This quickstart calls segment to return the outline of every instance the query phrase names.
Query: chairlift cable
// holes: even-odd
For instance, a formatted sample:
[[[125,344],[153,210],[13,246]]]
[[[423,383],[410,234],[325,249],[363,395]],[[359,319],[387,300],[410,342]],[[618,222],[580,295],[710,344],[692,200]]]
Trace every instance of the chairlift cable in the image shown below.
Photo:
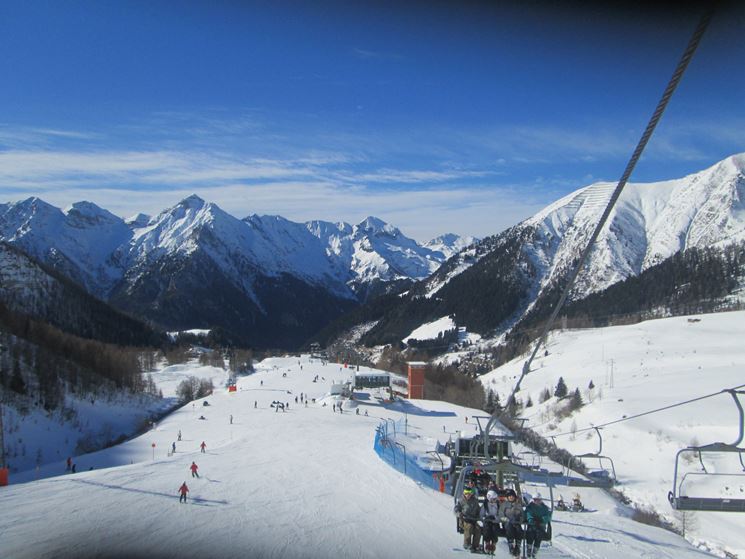
[[[745,384],[731,388],[722,390],[717,392],[676,403],[637,414],[615,420],[602,424],[577,430],[572,432],[567,432],[551,435],[552,438],[584,432],[602,428],[648,415],[665,411],[670,409],[706,399],[723,394],[745,388]]]
[[[521,382],[530,369],[531,364],[541,345],[545,343],[548,334],[572,287],[605,223],[632,173],[661,117],[671,97],[678,85],[710,22],[715,10],[716,3],[712,2],[702,16],[666,88],[619,181],[598,223],[581,255],[577,264],[572,271],[558,301],[537,342],[529,358],[525,363],[517,382],[508,401],[511,401],[519,390]]]

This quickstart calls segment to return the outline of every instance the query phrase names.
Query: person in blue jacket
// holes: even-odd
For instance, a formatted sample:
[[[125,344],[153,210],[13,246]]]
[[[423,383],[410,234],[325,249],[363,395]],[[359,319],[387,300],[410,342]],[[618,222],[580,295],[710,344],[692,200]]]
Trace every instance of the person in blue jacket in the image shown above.
[[[528,557],[535,558],[540,547],[541,542],[548,539],[549,528],[551,520],[551,512],[547,506],[543,503],[541,494],[537,493],[533,498],[531,503],[525,509],[527,520],[527,528],[525,537],[527,548]]]

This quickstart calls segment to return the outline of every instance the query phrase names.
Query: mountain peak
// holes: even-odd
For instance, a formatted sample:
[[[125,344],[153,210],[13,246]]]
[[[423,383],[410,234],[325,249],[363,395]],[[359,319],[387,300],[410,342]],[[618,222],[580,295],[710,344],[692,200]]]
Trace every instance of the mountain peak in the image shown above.
[[[390,225],[379,218],[373,216],[369,216],[358,224],[357,229],[366,233],[375,235],[380,234],[387,234],[395,237],[401,232],[395,227]]]
[[[68,217],[83,220],[89,222],[106,221],[104,222],[122,221],[117,216],[91,202],[85,201],[79,201],[66,208],[64,212]]]
[[[737,171],[741,173],[745,173],[745,153],[742,153],[733,155],[728,158],[729,162],[734,166]]]
[[[142,213],[138,213],[129,217],[124,220],[126,224],[133,228],[139,228],[143,227],[147,225],[151,218],[149,215]]]
[[[195,194],[191,194],[191,195],[185,198],[180,202],[176,205],[183,207],[187,209],[200,209],[206,205],[206,202],[202,198]]]

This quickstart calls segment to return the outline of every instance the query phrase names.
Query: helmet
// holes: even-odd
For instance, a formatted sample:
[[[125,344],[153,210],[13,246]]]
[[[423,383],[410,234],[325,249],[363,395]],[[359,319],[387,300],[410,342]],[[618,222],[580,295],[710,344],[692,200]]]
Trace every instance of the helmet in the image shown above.
[[[506,495],[508,498],[511,497],[517,498],[517,494],[516,493],[513,489],[510,489],[506,491]]]
[[[470,487],[465,487],[463,490],[464,495],[468,494],[472,494],[474,493],[474,489]]]
[[[494,500],[498,498],[498,495],[496,491],[491,490],[489,491],[488,491],[486,496],[488,500]]]

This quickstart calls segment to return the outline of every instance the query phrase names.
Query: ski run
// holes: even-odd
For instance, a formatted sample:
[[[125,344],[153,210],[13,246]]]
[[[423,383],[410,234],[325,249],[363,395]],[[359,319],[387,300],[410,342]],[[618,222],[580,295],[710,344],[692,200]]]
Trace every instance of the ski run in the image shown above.
[[[115,447],[74,458],[77,473],[67,473],[64,460],[12,476],[11,485],[0,490],[0,557],[7,559],[89,557],[373,558],[466,557],[462,535],[457,533],[452,497],[405,475],[374,452],[376,427],[389,420],[406,422],[409,452],[424,455],[457,434],[475,432],[474,417],[485,413],[440,401],[403,400],[388,405],[376,389],[358,391],[353,401],[330,395],[331,384],[348,380],[351,369],[304,355],[268,359],[256,364],[256,373],[238,378],[235,393],[224,387],[228,374],[217,368],[170,366],[152,375],[170,395],[180,375],[199,374],[221,380],[212,396],[182,406],[143,435]],[[581,427],[726,387],[743,378],[743,312],[701,316],[701,322],[693,325],[681,317],[601,330],[571,331],[553,337],[542,366],[546,373],[530,373],[525,390],[535,393],[555,383],[560,369],[570,389],[591,379],[599,386],[604,385],[605,363],[614,354],[614,387],[604,387],[605,394],[574,417]],[[654,415],[637,424],[630,422],[607,437],[607,450],[615,459],[622,490],[671,514],[665,499],[672,476],[674,452],[696,435],[701,443],[730,438],[737,430],[735,412],[719,413],[711,404],[681,409],[672,416]],[[714,556],[672,532],[632,521],[632,509],[617,502],[601,489],[582,489],[580,493],[589,513],[553,512],[553,543],[541,549],[537,557],[701,559]],[[711,547],[720,555],[744,551],[745,522],[738,515],[704,514],[698,514],[702,539],[717,539],[722,525],[725,543]],[[519,366],[514,362],[484,378],[487,386],[502,392]],[[556,487],[553,494],[569,500],[576,489]],[[506,543],[500,537],[495,557],[509,557]],[[700,372],[693,348],[702,362],[711,357],[712,367]],[[525,492],[547,496],[547,488],[527,486]],[[179,501],[179,487],[188,485],[186,504]],[[592,446],[592,440],[565,441],[573,451],[581,441]],[[677,376],[689,370],[697,381]],[[282,412],[272,402],[290,404]],[[595,358],[589,348],[606,353]],[[649,386],[642,399],[640,386]],[[194,462],[199,478],[191,475]]]

